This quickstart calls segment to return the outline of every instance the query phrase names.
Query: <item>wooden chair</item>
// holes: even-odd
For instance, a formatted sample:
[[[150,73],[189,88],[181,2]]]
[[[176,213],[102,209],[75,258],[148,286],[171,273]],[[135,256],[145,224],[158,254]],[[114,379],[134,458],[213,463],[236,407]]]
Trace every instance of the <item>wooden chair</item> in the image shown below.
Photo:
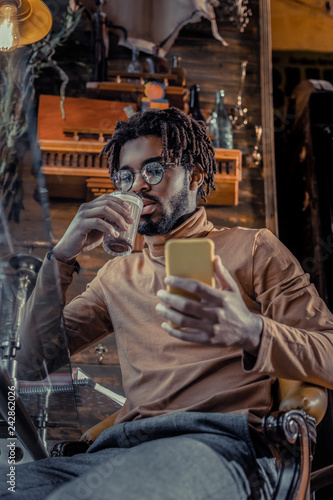
[[[268,415],[263,419],[262,426],[267,443],[275,446],[279,453],[279,470],[277,483],[272,500],[310,500],[310,495],[327,484],[333,484],[333,465],[311,474],[311,467],[316,441],[317,434],[316,427],[324,417],[327,407],[327,393],[326,389],[303,382],[279,379],[279,410]],[[52,456],[67,456],[86,451],[90,445],[102,431],[114,424],[118,411],[86,431],[79,442],[64,441],[52,449]]]
[[[315,491],[329,483],[329,477],[333,475],[333,466],[311,474],[311,466],[315,448],[317,435],[317,426],[324,417],[327,407],[327,391],[323,388],[302,382],[283,379],[279,379],[279,410],[266,416],[263,420],[263,429],[267,442],[277,447],[279,452],[279,474],[274,494],[271,500],[309,500],[314,497]]]

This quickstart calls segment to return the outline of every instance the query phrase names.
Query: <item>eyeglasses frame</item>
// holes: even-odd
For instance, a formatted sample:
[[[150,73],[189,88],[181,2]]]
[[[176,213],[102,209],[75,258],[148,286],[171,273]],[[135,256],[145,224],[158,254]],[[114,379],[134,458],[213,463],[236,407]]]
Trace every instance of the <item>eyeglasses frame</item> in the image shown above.
[[[113,180],[115,175],[120,172],[123,171],[129,172],[132,176],[132,182],[128,190],[122,192],[127,192],[131,190],[134,183],[135,178],[135,174],[140,172],[143,179],[146,184],[151,185],[158,185],[163,180],[164,176],[164,170],[165,166],[170,165],[178,165],[178,163],[174,162],[164,162],[152,161],[147,163],[139,170],[132,172],[129,170],[125,169],[116,171],[111,179],[115,187],[118,191],[122,191],[123,190],[117,188]],[[146,166],[150,164],[151,163],[157,163],[163,167],[163,173],[161,178],[157,183],[153,184],[149,183],[144,177],[142,173],[142,172]]]

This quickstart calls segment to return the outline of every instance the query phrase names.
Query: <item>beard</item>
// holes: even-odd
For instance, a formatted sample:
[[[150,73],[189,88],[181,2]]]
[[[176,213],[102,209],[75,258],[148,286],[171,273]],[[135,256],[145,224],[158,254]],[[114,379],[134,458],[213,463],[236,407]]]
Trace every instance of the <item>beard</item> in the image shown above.
[[[177,226],[177,222],[187,213],[189,206],[189,197],[188,186],[184,183],[182,190],[170,198],[167,208],[162,206],[162,216],[156,221],[152,221],[153,214],[142,215],[138,228],[138,232],[140,235],[153,236],[162,235],[167,233]],[[161,205],[158,199],[148,194],[143,197]]]

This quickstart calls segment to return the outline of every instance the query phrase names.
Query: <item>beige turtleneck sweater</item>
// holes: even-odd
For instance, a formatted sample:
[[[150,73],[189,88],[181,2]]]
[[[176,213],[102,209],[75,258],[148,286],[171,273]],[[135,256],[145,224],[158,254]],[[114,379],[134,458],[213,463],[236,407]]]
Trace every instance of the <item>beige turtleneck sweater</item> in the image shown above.
[[[116,258],[105,264],[83,294],[74,299],[64,310],[69,349],[72,354],[81,350],[112,332],[116,337],[126,401],[117,418],[117,422],[159,415],[176,411],[192,411],[249,413],[250,420],[254,423],[272,408],[271,387],[276,377],[298,379],[333,388],[332,356],[333,352],[333,317],[291,253],[266,229],[258,230],[235,227],[218,230],[207,220],[204,208],[200,208],[193,216],[167,235],[145,238],[146,246],[142,252]],[[214,241],[216,254],[221,256],[223,263],[237,282],[247,307],[252,311],[263,316],[264,325],[259,353],[256,360],[239,349],[204,346],[181,341],[168,335],[161,327],[162,319],[154,309],[157,303],[156,292],[164,286],[165,269],[164,244],[169,238],[209,237]],[[44,302],[29,327],[38,328],[42,338],[47,333],[48,342],[55,344],[56,332],[55,307],[50,302],[47,289],[51,264],[45,259],[29,309],[31,318],[34,304]],[[74,267],[58,263],[63,303]]]

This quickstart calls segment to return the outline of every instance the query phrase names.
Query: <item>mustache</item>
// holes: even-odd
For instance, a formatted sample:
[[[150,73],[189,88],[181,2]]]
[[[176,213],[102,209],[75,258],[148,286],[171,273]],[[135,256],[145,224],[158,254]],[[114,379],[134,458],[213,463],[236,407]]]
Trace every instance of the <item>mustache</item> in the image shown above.
[[[157,198],[154,196],[146,194],[143,195],[139,197],[141,198],[143,202],[146,200],[152,201],[156,203],[160,203],[159,202],[158,198]]]

